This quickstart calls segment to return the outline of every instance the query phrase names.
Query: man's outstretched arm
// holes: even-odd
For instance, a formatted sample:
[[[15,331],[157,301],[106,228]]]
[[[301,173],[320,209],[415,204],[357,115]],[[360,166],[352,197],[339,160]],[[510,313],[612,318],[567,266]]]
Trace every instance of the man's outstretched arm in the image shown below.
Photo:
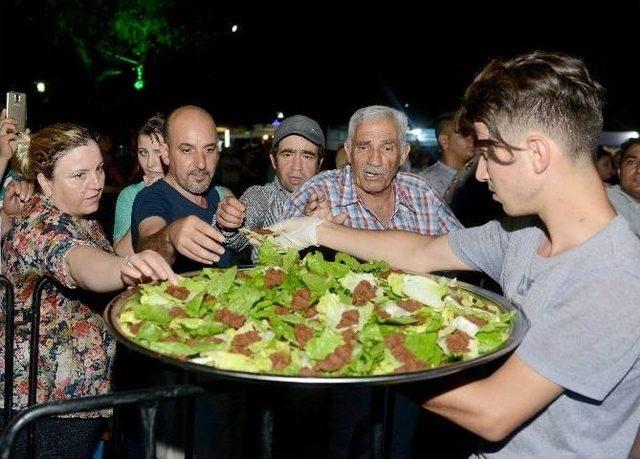
[[[225,240],[223,235],[214,227],[195,216],[188,216],[168,224],[161,217],[150,217],[142,221],[139,226],[140,239],[137,247],[138,251],[149,249],[157,251],[171,264],[175,261],[177,252],[200,263],[211,264],[219,261],[220,255],[224,253],[224,248],[222,244]]]

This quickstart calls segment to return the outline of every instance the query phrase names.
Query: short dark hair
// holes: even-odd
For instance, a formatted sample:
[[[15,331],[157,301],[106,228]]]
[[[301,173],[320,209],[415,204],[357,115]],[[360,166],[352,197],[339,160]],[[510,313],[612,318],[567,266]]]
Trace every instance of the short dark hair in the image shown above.
[[[159,142],[164,142],[164,134],[166,119],[165,115],[162,113],[157,113],[152,116],[144,121],[144,122],[138,130],[137,133],[138,136],[145,135],[150,137],[155,140]]]
[[[640,138],[629,138],[623,143],[618,151],[617,156],[617,165],[621,165],[626,156],[632,147],[636,145],[640,145]]]
[[[435,122],[435,136],[439,146],[438,138],[447,125],[455,122],[457,116],[456,112],[451,111],[440,114],[436,119]]]
[[[491,138],[489,144],[506,148],[511,152],[516,149],[504,139],[502,131],[516,133],[530,127],[540,128],[562,144],[570,158],[593,160],[603,126],[604,88],[593,79],[580,59],[559,53],[536,51],[507,60],[494,59],[479,73],[465,92],[459,122],[463,135],[475,135],[473,122],[481,122],[487,126]]]
[[[602,146],[598,146],[596,151],[595,160],[598,161],[602,158],[605,157],[613,158],[613,157],[612,153],[607,150],[603,147]]]

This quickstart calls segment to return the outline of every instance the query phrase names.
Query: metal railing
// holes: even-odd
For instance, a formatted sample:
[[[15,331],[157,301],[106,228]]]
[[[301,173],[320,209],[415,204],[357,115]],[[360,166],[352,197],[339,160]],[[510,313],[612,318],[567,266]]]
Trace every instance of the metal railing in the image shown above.
[[[156,438],[155,433],[157,408],[160,401],[180,398],[193,397],[206,394],[206,390],[197,386],[179,385],[153,388],[72,399],[51,401],[28,407],[15,416],[5,428],[0,437],[0,459],[9,459],[13,448],[18,436],[23,429],[31,427],[38,421],[47,417],[87,412],[130,405],[139,405],[143,432],[143,442],[144,459],[155,459]],[[187,435],[186,446],[188,450],[192,450],[193,435]]]
[[[15,332],[14,327],[14,293],[13,286],[9,280],[4,276],[0,274],[0,284],[4,286],[5,290],[3,298],[3,304],[5,315],[5,348],[4,377],[5,381],[4,394],[4,414],[3,425],[6,426],[11,419],[13,403],[13,371],[14,337]]]

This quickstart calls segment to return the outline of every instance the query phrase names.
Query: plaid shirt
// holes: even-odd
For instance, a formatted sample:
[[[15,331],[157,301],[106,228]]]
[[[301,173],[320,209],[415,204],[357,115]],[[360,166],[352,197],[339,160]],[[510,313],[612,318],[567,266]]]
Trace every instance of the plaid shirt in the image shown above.
[[[357,195],[350,165],[342,169],[325,171],[313,177],[304,184],[285,206],[283,218],[302,216],[304,207],[312,192],[325,195],[330,202],[331,210],[334,215],[343,212],[349,214],[343,225],[356,228],[374,230],[389,230],[393,229],[411,231],[429,235],[440,235],[462,227],[450,210],[424,179],[416,175],[399,172],[392,183],[395,197],[395,207],[393,215],[388,225],[383,224],[372,211],[366,208]]]
[[[261,228],[269,226],[282,220],[283,208],[285,204],[290,198],[290,193],[283,188],[276,177],[273,181],[261,186],[251,186],[243,193],[239,200],[247,206],[245,219],[243,226],[249,228]],[[236,231],[229,231],[221,230],[226,239],[225,245],[237,251],[241,251],[248,246],[249,242],[242,234]],[[252,252],[252,260],[257,261],[257,250],[254,248]]]

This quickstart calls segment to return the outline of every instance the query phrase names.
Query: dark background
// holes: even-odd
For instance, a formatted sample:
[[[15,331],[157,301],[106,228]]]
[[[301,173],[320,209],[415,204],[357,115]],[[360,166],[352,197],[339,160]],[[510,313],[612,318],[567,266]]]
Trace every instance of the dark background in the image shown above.
[[[638,79],[636,73],[638,54],[638,2],[554,2],[546,1],[406,3],[402,2],[262,2],[257,4],[239,1],[222,2],[146,0],[40,1],[3,0],[0,4],[0,91],[21,90],[29,94],[29,125],[34,129],[53,121],[76,121],[98,128],[129,129],[153,111],[188,103],[198,104],[210,110],[219,124],[271,123],[279,110],[286,116],[301,112],[317,118],[323,126],[345,124],[354,109],[377,102],[406,110],[414,125],[428,126],[437,114],[456,107],[467,84],[491,57],[507,57],[534,49],[558,50],[583,57],[590,69],[607,89],[606,130],[637,130],[640,126]],[[125,59],[144,62],[145,89],[134,90],[135,67]],[[45,80],[48,90],[43,94],[36,93],[34,81]],[[231,25],[239,24],[239,32],[231,33]]]

